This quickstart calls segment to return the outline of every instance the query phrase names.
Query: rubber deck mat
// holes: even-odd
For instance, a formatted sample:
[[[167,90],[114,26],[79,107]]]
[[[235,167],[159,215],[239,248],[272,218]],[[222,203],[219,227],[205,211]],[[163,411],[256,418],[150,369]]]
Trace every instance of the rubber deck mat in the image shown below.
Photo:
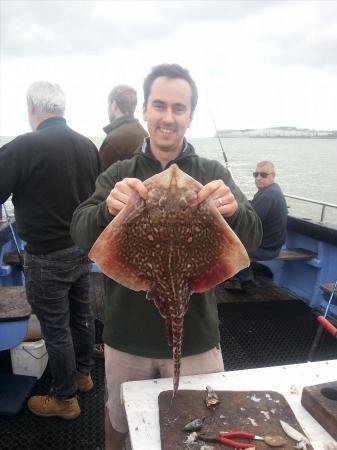
[[[233,370],[308,362],[309,354],[318,326],[315,316],[306,304],[298,300],[291,301],[256,302],[250,303],[224,303],[218,304],[220,323],[221,346],[224,360],[225,370]],[[316,361],[337,358],[337,340],[324,331],[313,360]]]
[[[26,405],[18,416],[7,419],[0,418],[0,449],[21,450],[63,450],[67,449],[76,450],[100,450],[104,448],[104,359],[95,358],[95,366],[92,372],[92,376],[95,386],[89,393],[78,393],[78,399],[81,409],[81,414],[77,419],[70,421],[54,418],[43,418],[33,415],[28,409]],[[45,395],[49,390],[51,379],[49,370],[47,365],[46,371],[36,385],[33,395]]]

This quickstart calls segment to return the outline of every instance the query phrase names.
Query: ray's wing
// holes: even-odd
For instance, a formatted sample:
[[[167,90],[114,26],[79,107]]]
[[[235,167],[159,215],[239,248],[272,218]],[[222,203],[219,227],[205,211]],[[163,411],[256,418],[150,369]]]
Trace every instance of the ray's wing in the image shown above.
[[[142,211],[142,201],[136,192],[130,198],[127,204],[124,208],[110,223],[103,231],[98,238],[91,249],[88,256],[92,261],[96,262],[101,271],[106,275],[126,287],[136,291],[142,290],[146,291],[151,288],[148,281],[137,274],[123,258],[121,248],[123,240],[124,226],[129,217]]]
[[[204,292],[231,277],[241,270],[249,266],[250,262],[249,257],[242,243],[224,219],[215,206],[213,201],[208,201],[207,206],[208,212],[212,218],[212,230],[216,239],[216,250],[213,262],[208,267],[197,279],[192,282],[192,292]]]

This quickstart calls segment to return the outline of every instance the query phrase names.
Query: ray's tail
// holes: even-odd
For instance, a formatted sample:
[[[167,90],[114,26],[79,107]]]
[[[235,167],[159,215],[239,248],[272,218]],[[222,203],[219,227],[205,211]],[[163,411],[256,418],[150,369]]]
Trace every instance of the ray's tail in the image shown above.
[[[174,366],[173,383],[173,388],[172,401],[175,397],[179,386],[180,372],[181,358],[183,335],[183,321],[184,323],[183,317],[177,317],[172,320],[172,342],[173,362]]]

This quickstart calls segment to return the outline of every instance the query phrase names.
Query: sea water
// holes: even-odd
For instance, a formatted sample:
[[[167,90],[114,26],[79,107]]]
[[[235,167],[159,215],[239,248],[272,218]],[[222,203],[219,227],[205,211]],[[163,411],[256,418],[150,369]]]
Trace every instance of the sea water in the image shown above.
[[[337,204],[337,139],[315,139],[269,138],[222,138],[221,143],[231,167],[233,177],[235,181],[250,200],[256,191],[254,180],[252,173],[255,169],[256,163],[263,160],[270,160],[275,164],[276,181],[285,193],[320,201]],[[189,139],[198,154],[211,159],[215,159],[224,165],[224,159],[219,140],[215,137],[207,138]],[[321,206],[287,198],[290,214],[317,220],[320,220]],[[327,208],[325,221],[337,224],[337,209]],[[95,137],[90,139],[99,147],[104,137]],[[1,146],[12,138],[1,138]]]
[[[235,181],[248,198],[252,198],[256,190],[252,173],[255,169],[257,161],[268,160],[274,162],[276,175],[275,181],[280,185],[284,193],[330,203],[337,204],[337,139],[308,139],[272,138],[228,138],[220,140],[232,168],[232,173]],[[218,138],[196,139],[191,141],[200,155],[215,159],[224,163],[221,147]],[[287,203],[291,214],[316,220],[320,220],[321,206],[287,198]],[[337,209],[327,208],[325,222],[337,223]]]

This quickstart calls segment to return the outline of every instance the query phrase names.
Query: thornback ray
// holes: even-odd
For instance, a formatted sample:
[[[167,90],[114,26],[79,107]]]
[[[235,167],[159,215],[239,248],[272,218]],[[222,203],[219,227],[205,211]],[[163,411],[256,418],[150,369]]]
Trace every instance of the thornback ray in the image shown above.
[[[197,203],[197,195],[202,187],[200,183],[182,171],[176,164],[172,164],[168,169],[143,181],[148,190],[148,197],[146,201],[136,193],[132,194],[127,204],[103,231],[94,244],[88,257],[95,262],[104,274],[126,287],[136,291],[147,290],[147,298],[153,302],[165,320],[169,344],[172,348],[174,365],[174,383],[173,396],[175,396],[179,382],[184,316],[187,312],[189,299],[193,292],[198,293],[204,292],[234,275],[240,270],[249,266],[250,262],[244,246],[217,209],[213,200],[207,199],[201,203]]]

